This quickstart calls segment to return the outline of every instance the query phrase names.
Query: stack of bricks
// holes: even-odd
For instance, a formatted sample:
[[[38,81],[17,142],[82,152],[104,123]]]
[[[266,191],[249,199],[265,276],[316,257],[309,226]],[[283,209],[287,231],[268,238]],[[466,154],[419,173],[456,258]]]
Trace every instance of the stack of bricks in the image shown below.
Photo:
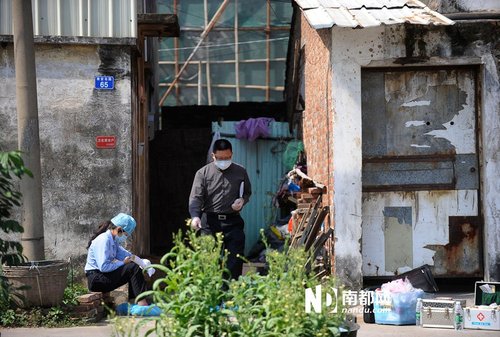
[[[80,319],[90,323],[98,322],[104,318],[106,314],[105,306],[112,307],[112,299],[109,293],[92,292],[78,297],[79,304],[73,308],[72,317]]]
[[[307,192],[296,192],[293,197],[297,205],[297,210],[293,214],[293,228],[295,229],[300,224],[305,213],[307,213],[309,209],[314,207],[317,200],[323,193],[326,193],[326,187],[322,188],[316,187],[307,188]],[[322,205],[320,203],[319,207],[320,209]]]
[[[314,204],[320,195],[323,193],[321,189],[317,187],[311,187],[307,189],[307,193],[303,192],[298,195],[297,196],[297,208],[300,209],[308,209],[310,204]]]
[[[307,210],[312,202],[312,204],[314,204],[318,198],[323,192],[324,191],[320,188],[316,187],[311,187],[313,188],[308,188],[307,194],[306,192],[297,192],[296,196],[297,202],[297,209],[300,209],[299,210],[303,209]]]

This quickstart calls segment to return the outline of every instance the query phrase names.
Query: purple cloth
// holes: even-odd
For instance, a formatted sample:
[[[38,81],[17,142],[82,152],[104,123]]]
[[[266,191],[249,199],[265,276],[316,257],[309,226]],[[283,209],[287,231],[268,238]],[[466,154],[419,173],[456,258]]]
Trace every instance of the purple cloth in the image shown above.
[[[241,139],[247,139],[253,141],[259,137],[269,137],[269,124],[275,120],[272,118],[259,117],[261,118],[251,118],[247,120],[243,120],[239,122],[235,125],[236,138]]]

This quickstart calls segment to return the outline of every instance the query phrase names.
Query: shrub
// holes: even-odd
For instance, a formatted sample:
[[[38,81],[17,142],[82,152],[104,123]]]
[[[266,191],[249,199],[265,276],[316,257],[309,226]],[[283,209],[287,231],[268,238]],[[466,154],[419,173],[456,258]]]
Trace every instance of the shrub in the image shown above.
[[[23,233],[23,228],[17,221],[10,219],[12,208],[16,206],[20,206],[21,200],[21,193],[16,190],[13,180],[15,176],[19,178],[26,174],[32,177],[32,173],[25,167],[19,151],[12,151],[10,152],[0,152],[0,230],[6,233]],[[23,262],[22,247],[19,242],[10,240],[4,240],[0,238],[0,264],[5,264],[14,265]]]
[[[222,235],[217,235],[216,239],[210,236],[198,237],[192,231],[188,235],[188,242],[184,241],[181,232],[174,237],[175,247],[161,259],[161,265],[153,266],[165,273],[165,277],[159,279],[154,282],[152,291],[142,294],[143,296],[152,295],[155,303],[163,310],[164,314],[161,319],[157,319],[155,329],[158,336],[217,336],[219,331],[224,329],[225,314],[216,308],[222,303],[225,295],[224,289],[226,282],[223,277],[223,266],[226,260],[226,253],[221,253],[222,241]]]
[[[10,152],[0,152],[0,233],[11,234],[15,235],[23,232],[22,226],[16,221],[11,219],[11,212],[14,207],[20,206],[21,200],[21,193],[15,190],[14,177],[20,178],[25,174],[32,177],[32,173],[25,167],[19,151],[12,151]],[[3,276],[2,269],[3,264],[13,265],[18,264],[24,261],[22,253],[22,245],[18,242],[14,240],[4,239],[0,238],[0,312],[4,312],[12,306],[13,294],[13,290],[5,277]]]
[[[148,331],[159,336],[230,336],[239,337],[262,336],[339,336],[338,328],[345,320],[343,313],[333,314],[328,312],[305,314],[305,288],[318,286],[318,282],[313,276],[306,273],[304,268],[308,256],[302,249],[290,249],[287,253],[274,251],[268,254],[269,271],[267,275],[248,274],[228,283],[223,278],[223,266],[227,252],[221,252],[222,236],[218,234],[215,239],[210,236],[198,237],[190,231],[185,242],[180,234],[176,235],[174,249],[162,258],[161,264],[152,266],[164,272],[166,276],[154,282],[152,290],[141,295],[142,297],[152,295],[155,303],[164,311],[160,317],[151,318],[155,326]],[[327,279],[325,286],[336,287],[335,279]],[[342,313],[342,308],[337,309]]]

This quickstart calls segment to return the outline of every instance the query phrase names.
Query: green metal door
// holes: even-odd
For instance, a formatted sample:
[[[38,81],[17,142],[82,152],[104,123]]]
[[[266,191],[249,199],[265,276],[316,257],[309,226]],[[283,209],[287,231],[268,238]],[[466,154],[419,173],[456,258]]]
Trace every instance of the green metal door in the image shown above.
[[[281,181],[287,170],[283,163],[283,155],[286,148],[287,142],[291,137],[288,123],[278,122],[271,122],[269,128],[269,138],[252,141],[236,138],[235,127],[236,122],[212,122],[212,132],[219,132],[222,138],[226,138],[232,143],[233,149],[233,161],[245,167],[248,173],[252,186],[252,195],[250,201],[244,208],[242,212],[242,216],[245,222],[245,232],[246,236],[245,253],[257,242],[260,236],[260,229],[265,228],[275,221],[278,209],[272,204],[273,197],[279,187]]]

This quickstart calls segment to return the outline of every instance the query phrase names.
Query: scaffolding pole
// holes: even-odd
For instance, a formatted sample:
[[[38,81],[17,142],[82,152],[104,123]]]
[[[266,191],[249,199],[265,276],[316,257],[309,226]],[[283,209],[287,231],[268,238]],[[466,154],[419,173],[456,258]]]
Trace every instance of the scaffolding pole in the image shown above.
[[[235,13],[234,28],[235,50],[235,74],[236,96],[236,101],[239,102],[240,100],[240,95],[239,74],[239,40],[238,33],[239,35],[238,28],[239,24],[238,15],[238,0],[235,0]]]
[[[218,20],[229,3],[230,0],[225,0],[220,6],[217,11],[214,15],[210,22],[200,36],[200,40],[179,71],[176,75],[174,80],[166,92],[164,93],[159,102],[159,106],[161,107],[168,96],[176,84],[179,79],[181,75],[187,67],[206,37]],[[207,78],[209,77],[207,73]]]

